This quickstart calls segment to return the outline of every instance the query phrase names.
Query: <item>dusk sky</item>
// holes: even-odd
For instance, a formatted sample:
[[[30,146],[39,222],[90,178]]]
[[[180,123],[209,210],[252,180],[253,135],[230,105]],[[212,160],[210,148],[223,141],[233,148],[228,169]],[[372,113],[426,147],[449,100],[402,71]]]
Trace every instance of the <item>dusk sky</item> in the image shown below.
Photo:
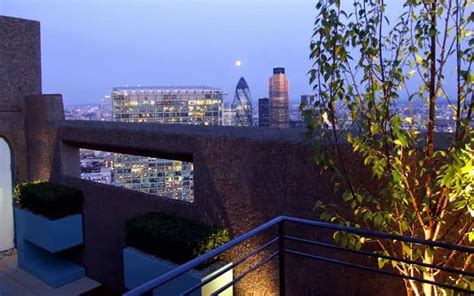
[[[228,93],[227,102],[232,100],[235,87],[240,77],[244,76],[249,85],[254,106],[258,98],[268,96],[268,80],[272,73],[272,68],[278,66],[285,67],[290,84],[290,100],[298,103],[300,95],[312,93],[307,73],[313,63],[309,59],[309,48],[315,15],[315,0],[0,0],[0,14],[41,21],[43,84],[43,93],[62,93],[66,104],[78,104],[97,103],[116,86],[199,86],[203,85],[220,88]],[[402,0],[393,0],[388,4],[387,15],[393,21],[401,12]],[[351,11],[353,0],[342,0],[343,6]],[[420,82],[415,80],[409,84],[418,86]],[[453,87],[447,86],[448,93],[453,93]],[[241,61],[241,67],[236,67],[236,61]],[[449,72],[455,66],[448,64]]]
[[[0,0],[0,14],[41,21],[43,93],[63,93],[65,104],[98,103],[103,96],[109,94],[113,86],[153,86],[204,85],[222,88],[228,93],[227,101],[232,100],[234,90],[240,76],[244,76],[249,84],[254,104],[259,97],[268,96],[268,80],[275,66],[285,66],[290,84],[290,100],[298,100],[299,96],[311,91],[306,74],[311,65],[308,55],[315,9],[313,0],[136,0]],[[234,64],[238,59],[243,63],[239,68]]]

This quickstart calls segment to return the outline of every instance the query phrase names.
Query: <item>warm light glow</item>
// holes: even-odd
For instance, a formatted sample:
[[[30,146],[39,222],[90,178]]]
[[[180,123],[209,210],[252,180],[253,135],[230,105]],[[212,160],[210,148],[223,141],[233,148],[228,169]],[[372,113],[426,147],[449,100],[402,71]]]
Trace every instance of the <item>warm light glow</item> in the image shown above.
[[[14,247],[14,230],[12,200],[12,185],[11,162],[11,153],[9,145],[4,139],[0,137],[0,215],[1,219],[0,226],[0,250],[6,250]]]
[[[202,287],[201,291],[201,295],[210,295],[233,280],[233,269],[229,270],[207,284]],[[221,293],[218,295],[228,296],[232,296],[233,294],[233,286],[232,286],[225,290]],[[204,281],[208,278],[219,272],[220,270],[224,269],[230,265],[232,264],[230,262],[228,265],[224,266],[217,270],[204,277],[203,277],[202,281]]]

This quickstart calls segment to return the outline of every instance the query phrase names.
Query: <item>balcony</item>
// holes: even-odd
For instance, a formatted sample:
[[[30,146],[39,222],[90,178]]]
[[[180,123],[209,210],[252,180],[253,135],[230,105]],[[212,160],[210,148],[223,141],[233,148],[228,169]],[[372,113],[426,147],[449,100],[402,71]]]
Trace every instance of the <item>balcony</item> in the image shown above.
[[[10,146],[12,157],[12,184],[36,180],[47,180],[79,188],[84,194],[83,223],[84,244],[67,256],[85,268],[86,275],[117,294],[125,292],[122,250],[126,247],[124,226],[126,221],[137,214],[153,211],[170,214],[213,225],[221,225],[227,227],[233,240],[224,246],[134,290],[126,295],[137,295],[148,292],[224,250],[235,271],[233,289],[235,294],[342,295],[399,295],[404,288],[402,279],[378,269],[371,249],[358,252],[340,249],[337,245],[330,245],[335,227],[314,221],[317,217],[312,209],[316,200],[331,202],[338,200],[328,176],[313,164],[313,148],[311,142],[306,139],[302,130],[263,129],[250,129],[233,127],[165,125],[146,123],[64,121],[62,95],[44,95],[41,88],[39,22],[0,17],[0,43],[3,47],[0,51],[0,137]],[[79,150],[82,148],[192,162],[194,166],[194,203],[184,202],[88,181],[80,179]],[[371,182],[371,173],[363,169],[361,161],[352,157],[349,150],[344,152],[348,157],[347,168],[356,173],[358,179],[376,190],[383,185]],[[415,243],[430,243],[381,233],[363,232],[368,236],[374,235],[387,239],[405,240]],[[430,242],[433,246],[454,249],[472,254],[472,248]],[[324,249],[321,253],[310,253],[314,246]],[[344,227],[345,231],[362,231]],[[338,206],[342,209],[347,205],[341,202]],[[292,248],[297,243],[301,248]]]

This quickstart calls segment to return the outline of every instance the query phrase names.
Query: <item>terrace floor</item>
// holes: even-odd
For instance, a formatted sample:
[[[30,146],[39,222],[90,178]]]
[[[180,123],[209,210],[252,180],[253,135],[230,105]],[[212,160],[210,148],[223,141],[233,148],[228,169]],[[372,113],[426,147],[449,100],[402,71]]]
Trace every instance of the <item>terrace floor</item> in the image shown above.
[[[54,288],[46,284],[17,266],[17,257],[15,251],[14,251],[0,252],[0,296],[41,296],[45,295],[52,296],[67,296],[78,295],[91,290],[99,286],[99,283],[89,278],[85,277],[76,281],[59,288]]]

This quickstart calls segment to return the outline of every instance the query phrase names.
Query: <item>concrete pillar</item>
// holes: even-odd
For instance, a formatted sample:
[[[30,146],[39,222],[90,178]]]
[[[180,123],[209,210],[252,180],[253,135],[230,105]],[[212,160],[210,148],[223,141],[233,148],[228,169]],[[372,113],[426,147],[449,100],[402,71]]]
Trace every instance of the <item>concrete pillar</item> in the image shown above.
[[[20,183],[28,180],[28,169],[27,148],[25,130],[25,96],[41,94],[42,90],[41,85],[41,63],[40,40],[40,26],[39,22],[8,17],[0,16],[0,137],[4,138],[10,145],[13,151],[14,183]]]
[[[27,151],[28,175],[28,180],[49,180],[52,176],[52,171],[56,171],[59,169],[53,167],[53,159],[59,155],[59,144],[57,143],[55,122],[64,120],[63,102],[61,95],[56,94],[54,95],[43,95],[27,96],[25,99],[25,121],[26,141],[28,149]],[[56,165],[61,164],[60,160]]]

